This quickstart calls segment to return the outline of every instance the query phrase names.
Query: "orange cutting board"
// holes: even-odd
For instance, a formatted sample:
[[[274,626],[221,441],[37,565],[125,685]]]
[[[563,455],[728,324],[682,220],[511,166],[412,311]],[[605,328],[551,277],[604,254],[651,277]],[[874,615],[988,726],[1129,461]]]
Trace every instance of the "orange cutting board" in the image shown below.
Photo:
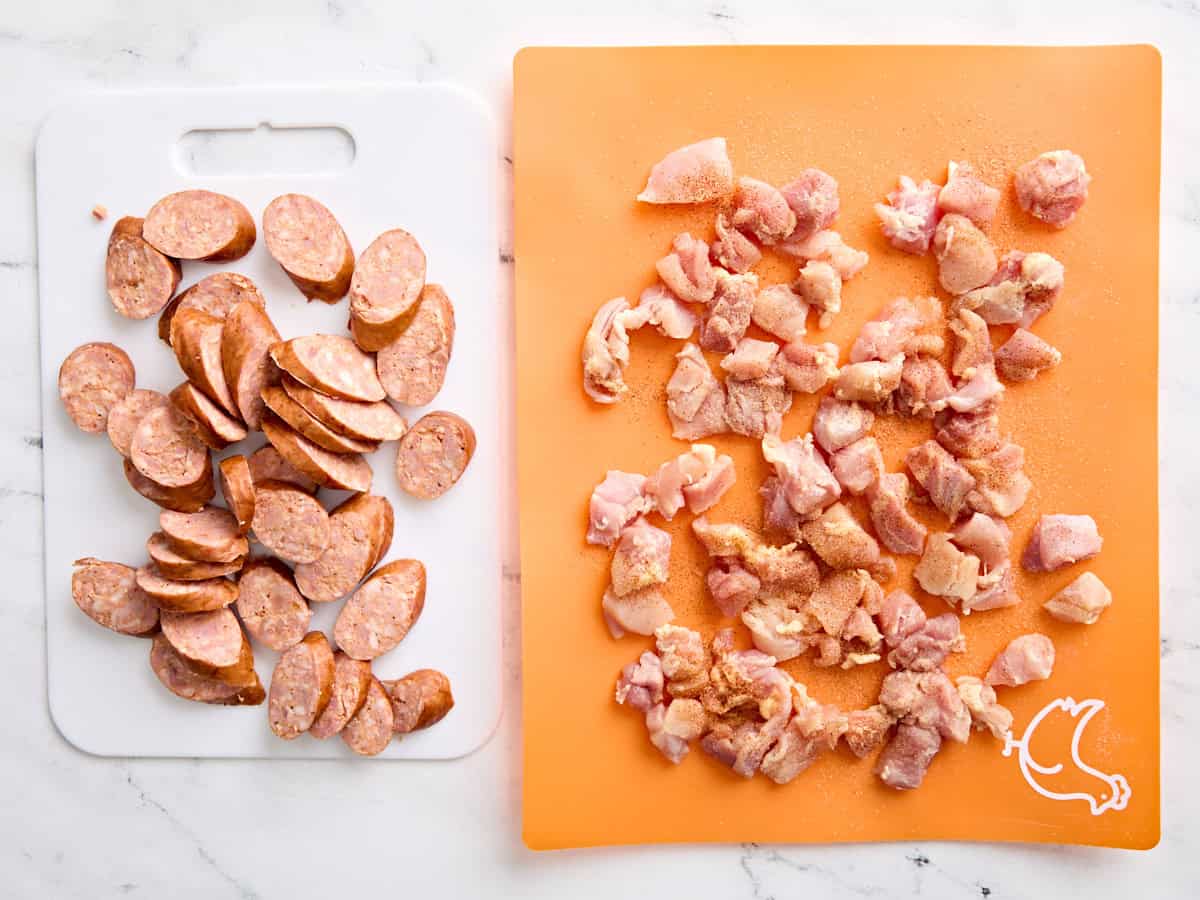
[[[699,47],[616,49],[542,48],[523,50],[515,60],[514,134],[520,510],[523,609],[524,839],[531,848],[658,842],[805,842],[952,839],[1074,843],[1148,849],[1160,839],[1156,414],[1161,59],[1152,47],[1090,48],[900,47]],[[718,134],[727,137],[735,171],[781,185],[809,165],[830,171],[842,185],[838,228],[849,243],[871,253],[869,267],[844,288],[844,310],[826,333],[810,330],[809,340],[835,340],[845,350],[861,325],[893,297],[936,292],[935,262],[895,252],[883,241],[872,209],[902,174],[944,181],[947,160],[969,160],[1006,195],[990,234],[999,249],[1046,250],[1065,264],[1067,288],[1034,330],[1064,352],[1061,366],[1030,384],[1011,386],[1001,409],[1002,427],[1025,448],[1034,491],[1011,523],[1018,556],[1039,514],[1089,513],[1106,540],[1097,559],[1055,573],[1018,578],[1023,604],[962,619],[969,650],[950,659],[949,674],[980,674],[1011,637],[1038,629],[1054,638],[1059,656],[1050,680],[1000,692],[1027,744],[1005,757],[1002,742],[977,731],[967,745],[945,745],[919,790],[901,794],[881,786],[867,761],[840,748],[787,786],[736,777],[698,750],[673,767],[650,746],[640,714],[612,702],[619,669],[652,645],[649,637],[610,638],[599,611],[611,552],[584,544],[589,492],[609,468],[648,473],[687,446],[671,438],[663,390],[680,344],[644,330],[633,337],[628,394],[611,408],[590,403],[581,389],[580,342],[596,308],[614,295],[636,300],[677,231],[712,237],[713,208],[654,207],[634,202],[652,164],[673,148]],[[1058,232],[1021,213],[1011,192],[1012,170],[1040,152],[1061,147],[1081,153],[1094,177],[1090,199],[1073,225]],[[674,538],[668,597],[683,624],[710,633],[723,622],[703,591],[706,562],[683,513],[667,526]],[[817,699],[851,708],[872,704],[887,666],[823,671],[802,658],[784,665]],[[738,483],[708,518],[759,525],[758,487],[767,471],[756,441],[725,435],[711,441],[737,461]],[[1067,626],[1047,617],[1040,603],[1087,568],[1111,586],[1116,601],[1095,626]],[[904,449],[928,436],[929,426],[882,418],[876,426],[891,470],[901,469]],[[798,395],[782,431],[785,438],[808,431],[817,398]],[[911,588],[911,558],[904,558],[894,586],[910,589],[931,614],[946,610],[943,601]],[[771,257],[759,268],[765,284],[791,278],[796,263]],[[1026,756],[1061,771],[1039,774],[1022,763]],[[1053,702],[1090,702],[1070,716]]]

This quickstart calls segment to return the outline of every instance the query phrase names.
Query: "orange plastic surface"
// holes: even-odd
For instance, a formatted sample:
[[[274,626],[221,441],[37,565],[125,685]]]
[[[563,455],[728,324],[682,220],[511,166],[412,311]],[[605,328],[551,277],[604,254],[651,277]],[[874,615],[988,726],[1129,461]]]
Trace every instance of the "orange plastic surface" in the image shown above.
[[[523,607],[524,838],[532,849],[654,842],[807,842],[942,839],[1075,843],[1146,849],[1159,840],[1159,672],[1156,411],[1161,59],[1151,46],[1094,48],[882,47],[744,47],[523,50],[515,60],[514,130],[520,509]],[[1133,793],[1126,808],[1093,815],[1084,800],[1054,801],[1034,792],[1000,742],[977,731],[967,745],[946,744],[919,790],[901,794],[880,785],[871,758],[857,761],[843,746],[787,786],[737,777],[698,750],[673,767],[649,743],[639,714],[612,701],[618,670],[653,644],[649,637],[610,638],[599,611],[611,553],[584,543],[589,493],[609,468],[647,473],[688,446],[671,438],[663,390],[681,343],[643,330],[633,337],[628,394],[611,408],[589,402],[581,388],[580,343],[596,307],[615,295],[635,299],[655,278],[654,263],[680,230],[712,238],[713,207],[655,207],[634,202],[652,164],[674,148],[714,135],[726,136],[736,172],[781,185],[809,165],[827,170],[841,182],[841,212],[836,225],[850,245],[870,251],[871,264],[843,290],[844,311],[824,334],[810,325],[809,340],[836,340],[845,352],[861,325],[893,297],[935,292],[935,262],[890,249],[871,210],[902,174],[943,182],[948,160],[969,160],[1006,194],[990,235],[999,249],[1046,250],[1066,265],[1066,289],[1034,330],[1064,352],[1062,366],[1032,383],[1010,387],[1001,410],[1002,425],[1025,449],[1034,491],[1011,523],[1016,558],[1041,513],[1089,513],[1106,541],[1100,557],[1051,574],[1018,576],[1021,606],[962,618],[969,651],[950,658],[949,674],[981,674],[1010,638],[1036,629],[1053,637],[1059,656],[1050,680],[998,692],[1013,712],[1018,736],[1036,713],[1056,698],[1098,698],[1107,704],[1083,731],[1078,751],[1087,765],[1126,777]],[[1039,152],[1061,147],[1081,153],[1094,177],[1090,198],[1074,224],[1059,232],[1021,213],[1011,190],[1011,172]],[[711,633],[723,621],[704,592],[705,559],[684,511],[666,526],[675,538],[667,596],[683,624]],[[710,441],[737,461],[738,483],[708,518],[760,525],[758,487],[767,472],[757,441],[723,435]],[[873,703],[886,664],[854,670],[818,669],[802,658],[785,666],[817,699],[853,708]],[[1075,720],[1062,712],[1045,720],[1030,747],[1041,766],[1064,763],[1063,772],[1042,778],[1050,791],[1103,793],[1104,783],[1074,767],[1069,750]],[[1093,627],[1062,625],[1043,612],[1040,603],[1087,568],[1111,586],[1116,602]],[[929,436],[929,425],[881,418],[876,426],[891,470],[901,469],[904,449]],[[808,431],[817,398],[798,395],[782,431],[785,438]],[[908,556],[891,587],[907,587],[933,615],[948,607],[912,585]],[[770,256],[758,270],[765,284],[792,278],[796,263]],[[934,512],[924,517],[935,530],[947,528]]]

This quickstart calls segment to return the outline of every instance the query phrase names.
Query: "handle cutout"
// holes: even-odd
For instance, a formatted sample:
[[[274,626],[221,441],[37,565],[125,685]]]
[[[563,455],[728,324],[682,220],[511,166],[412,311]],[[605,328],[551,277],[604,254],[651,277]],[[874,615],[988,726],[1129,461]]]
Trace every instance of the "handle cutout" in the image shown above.
[[[177,164],[186,174],[198,176],[293,174],[328,174],[349,168],[356,156],[356,144],[351,134],[343,128],[335,126],[314,126],[278,127],[265,122],[254,128],[228,129],[199,129],[188,131],[181,136],[175,148]]]

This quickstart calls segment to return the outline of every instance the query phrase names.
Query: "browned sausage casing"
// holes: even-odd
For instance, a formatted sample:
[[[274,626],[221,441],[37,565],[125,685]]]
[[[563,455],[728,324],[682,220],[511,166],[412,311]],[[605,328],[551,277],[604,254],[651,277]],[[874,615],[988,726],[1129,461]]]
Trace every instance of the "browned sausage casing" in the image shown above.
[[[418,560],[405,559],[392,562],[375,571],[345,603],[335,622],[334,633],[336,644],[350,656],[362,660],[374,659],[398,645],[412,628],[423,610],[426,587],[426,573],[423,564]]]
[[[312,389],[288,375],[283,375],[281,384],[289,396],[315,419],[337,434],[367,442],[379,442],[399,439],[407,430],[407,422],[387,401],[377,401],[370,403],[333,398]]]
[[[270,354],[277,366],[302,383],[325,394],[343,399],[370,402],[383,400],[386,395],[377,375],[375,358],[359,349],[354,342],[344,337],[325,334],[314,334],[277,343],[271,347]]]
[[[227,563],[248,554],[248,541],[240,533],[236,519],[228,510],[210,506],[196,513],[183,513],[165,510],[160,513],[160,527],[169,545],[178,554],[203,562]]]
[[[372,678],[370,663],[352,659],[340,650],[334,654],[334,679],[329,703],[310,729],[310,734],[317,739],[326,739],[340,732],[364,705]]]
[[[443,288],[435,284],[426,284],[412,322],[396,340],[379,350],[376,361],[379,378],[386,392],[393,400],[411,406],[425,406],[432,402],[443,386],[452,350],[455,331],[454,309]]]
[[[168,404],[169,399],[158,391],[146,389],[134,389],[110,410],[106,428],[111,444],[125,457],[129,456],[134,432],[142,417],[151,410]]]
[[[219,272],[205,277],[176,296],[163,311],[158,322],[158,333],[161,340],[170,344],[170,326],[174,314],[181,308],[197,308],[224,321],[239,302],[248,301],[265,311],[265,299],[253,281],[246,276],[231,272]]]
[[[150,653],[150,661],[152,669],[163,685],[174,694],[184,699],[219,705],[261,705],[265,699],[265,692],[256,674],[248,684],[232,684],[196,670],[172,646],[161,633],[155,636]]]
[[[166,578],[177,581],[198,581],[222,577],[236,573],[242,568],[246,557],[239,557],[229,562],[214,562],[198,561],[177,553],[168,543],[164,534],[160,531],[154,533],[147,541],[146,546],[148,555],[161,574]]]
[[[159,621],[159,611],[153,601],[137,586],[135,569],[119,563],[108,562],[93,558],[75,560],[71,583],[73,599],[79,609],[99,625],[121,634],[144,635],[155,630]]]
[[[351,330],[356,343],[366,351],[376,351],[396,340],[412,320],[416,304],[424,284],[426,265],[425,254],[414,236],[401,229],[393,229],[382,234],[364,250],[355,267],[350,287]]]
[[[130,447],[130,460],[141,474],[166,488],[183,488],[193,486],[205,479],[209,485],[212,481],[211,463],[207,448],[201,440],[194,424],[175,407],[170,404],[155,408],[143,416],[134,431]]]
[[[307,632],[311,616],[310,608],[295,586],[290,570],[278,560],[273,558],[254,559],[246,564],[239,579],[239,594],[236,604],[237,611],[252,638],[277,651],[282,651],[300,642]]]
[[[252,530],[256,540],[280,558],[295,563],[310,563],[316,561],[328,546],[330,538],[329,515],[317,499],[292,485],[281,482],[261,482],[256,487],[256,499]]]
[[[463,474],[472,457],[476,447],[475,433],[468,422],[454,413],[439,411],[427,414],[415,423],[399,442],[396,463],[396,473],[401,488],[411,495],[423,499],[433,499],[439,497],[451,488]]]
[[[60,367],[58,381],[60,398],[68,414],[77,427],[88,433],[105,432],[109,414],[135,387],[135,368],[127,354],[118,346],[104,342],[94,342],[79,346],[69,354]]]
[[[187,190],[165,196],[153,205],[145,218],[142,230],[143,238],[165,255],[179,259],[219,262],[235,260],[245,255],[255,243],[256,228],[249,211],[238,201],[225,195],[203,190]]]
[[[254,485],[250,466],[245,456],[239,454],[225,458],[218,465],[221,490],[227,506],[237,522],[239,533],[245,535],[250,530],[255,504]]]
[[[133,489],[147,499],[166,509],[171,509],[183,512],[195,512],[201,509],[214,497],[215,488],[211,465],[204,465],[196,481],[191,484],[178,487],[167,487],[156,482],[139,472],[130,459],[124,459],[123,470],[127,481]]]
[[[261,395],[266,407],[292,429],[319,447],[333,453],[342,454],[365,453],[374,452],[380,445],[376,442],[362,441],[335,433],[305,410],[302,406],[292,399],[282,387],[274,385],[263,388]]]
[[[182,274],[179,262],[162,253],[145,241],[142,235],[143,220],[135,217],[123,217],[115,223],[108,243],[106,261],[106,282],[107,292],[115,310],[123,316],[134,319],[144,319],[155,315],[171,300]]]
[[[238,592],[236,583],[223,578],[217,578],[199,581],[177,581],[165,578],[152,563],[137,570],[136,576],[137,584],[162,610],[188,613],[215,610],[229,605],[236,600]]]
[[[220,319],[198,309],[188,308],[177,312],[171,322],[171,344],[180,367],[190,382],[206,394],[223,409],[232,415],[237,416],[237,408],[223,371],[222,358],[222,336],[224,324]]]
[[[332,602],[348,594],[366,575],[391,544],[394,525],[394,514],[391,504],[385,497],[358,493],[330,513],[330,539],[325,551],[313,563],[297,565],[294,572],[296,583],[302,594],[313,602]]]
[[[454,701],[449,680],[442,672],[431,669],[421,669],[395,680],[382,682],[390,698],[394,716],[394,728],[397,733],[407,733],[429,727],[443,719],[453,706]]]
[[[271,730],[282,739],[293,740],[309,729],[323,712],[330,699],[334,675],[333,655],[327,640],[321,632],[310,632],[303,640],[282,654],[273,672],[269,689],[268,717]]]
[[[211,449],[220,450],[245,438],[247,434],[246,428],[237,420],[229,415],[190,382],[185,382],[171,391],[169,398],[176,407],[193,422],[202,441]]]
[[[371,489],[372,471],[369,464],[360,454],[336,454],[319,447],[289,427],[276,417],[270,414],[263,419],[262,427],[269,441],[292,466],[319,484],[326,487],[363,493]]]
[[[248,459],[251,477],[255,485],[265,481],[281,481],[292,485],[310,494],[315,494],[319,488],[317,482],[295,468],[271,445],[267,444],[252,453]]]
[[[373,756],[382,752],[391,740],[394,730],[392,707],[386,692],[378,679],[372,677],[363,706],[341,731],[342,739],[351,750],[360,755]]]
[[[354,254],[348,239],[333,214],[322,204],[307,195],[285,194],[274,199],[265,209],[262,220],[264,236],[269,252],[300,291],[308,298],[335,304],[349,289],[354,264]]]
[[[227,385],[243,420],[250,429],[259,430],[265,408],[260,395],[264,387],[278,382],[280,373],[269,356],[270,347],[279,340],[279,333],[263,309],[252,303],[241,303],[231,311],[225,320],[221,344],[222,365]]]

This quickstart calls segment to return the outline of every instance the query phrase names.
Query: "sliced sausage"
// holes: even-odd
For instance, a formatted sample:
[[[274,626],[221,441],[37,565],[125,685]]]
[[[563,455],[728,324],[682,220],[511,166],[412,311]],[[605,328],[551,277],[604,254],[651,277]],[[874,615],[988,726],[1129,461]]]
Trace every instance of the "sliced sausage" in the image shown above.
[[[150,658],[152,669],[162,684],[170,691],[183,699],[221,705],[261,705],[267,697],[256,674],[251,682],[245,685],[231,684],[209,674],[202,673],[193,668],[174,648],[162,634],[157,634],[152,644]]]
[[[251,637],[273,650],[282,651],[300,642],[307,633],[312,611],[295,586],[291,572],[284,564],[273,558],[254,559],[246,564],[239,579],[239,594],[236,604],[237,612]]]
[[[301,405],[292,399],[281,386],[270,386],[263,389],[262,398],[267,408],[298,433],[318,446],[332,453],[342,454],[374,452],[380,445],[376,442],[362,441],[335,433],[305,410]]]
[[[426,268],[425,254],[414,236],[401,229],[393,229],[382,234],[366,248],[358,259],[350,286],[351,330],[358,345],[368,351],[376,351],[395,340],[409,324],[424,284]]]
[[[307,412],[333,432],[362,441],[379,442],[399,439],[407,430],[407,421],[386,401],[365,402],[345,400],[328,396],[310,388],[288,375],[283,375],[281,383],[288,395]]]
[[[413,672],[400,679],[382,682],[391,702],[394,716],[394,730],[398,733],[408,733],[426,728],[441,721],[454,705],[454,701],[449,680],[442,672],[431,669],[422,669]]]
[[[147,389],[134,389],[110,410],[106,426],[107,434],[114,448],[124,456],[128,458],[133,434],[142,417],[151,410],[168,404],[169,399],[158,391]]]
[[[313,198],[298,194],[284,194],[272,200],[263,213],[262,224],[264,237],[270,254],[302,293],[308,298],[335,304],[349,289],[354,264],[354,254],[349,241],[337,220],[325,206]]]
[[[264,309],[254,303],[241,303],[230,312],[226,319],[222,333],[221,352],[222,366],[226,381],[242,419],[251,430],[259,430],[265,408],[260,393],[264,387],[278,382],[280,373],[269,356],[270,347],[279,341],[279,334]]]
[[[143,635],[153,631],[159,623],[159,611],[153,601],[136,584],[136,570],[123,564],[91,558],[75,560],[71,583],[72,596],[79,609],[99,625],[122,634]]]
[[[339,650],[334,655],[334,679],[329,703],[310,729],[310,734],[317,739],[326,739],[340,732],[364,705],[372,678],[370,663],[353,659]]]
[[[211,449],[220,450],[245,438],[248,432],[241,422],[229,415],[190,382],[185,382],[173,389],[169,396],[172,403],[195,424],[199,437]]]
[[[359,349],[351,339],[334,335],[315,334],[276,343],[270,350],[271,357],[277,366],[302,383],[314,389],[338,398],[368,402],[383,400],[386,395],[377,375],[375,358]]]
[[[133,489],[147,499],[166,509],[171,509],[183,512],[195,512],[200,510],[214,497],[215,489],[211,465],[205,465],[196,481],[191,484],[178,487],[167,487],[156,482],[139,472],[130,459],[124,459],[123,468],[127,482]]]
[[[451,488],[463,474],[473,455],[476,445],[475,433],[469,423],[455,414],[443,411],[429,413],[416,422],[399,442],[396,464],[396,472],[401,488],[411,495],[423,499],[433,499],[439,497]]]
[[[313,602],[332,602],[348,594],[365,576],[390,545],[394,524],[394,514],[391,504],[385,497],[359,493],[343,503],[330,514],[330,542],[322,554],[314,563],[297,565],[294,571],[297,586],[303,595]]]
[[[255,283],[246,276],[231,272],[218,272],[204,278],[188,288],[172,300],[163,311],[158,321],[158,333],[161,340],[170,344],[170,327],[173,316],[181,308],[197,308],[224,321],[239,303],[247,300],[265,311],[265,298]]]
[[[250,455],[248,461],[251,477],[255,485],[265,481],[281,481],[292,485],[310,494],[316,494],[318,487],[316,481],[299,471],[281,455],[275,448],[268,444],[260,448]]]
[[[148,411],[137,425],[131,443],[130,459],[139,472],[151,480],[166,488],[192,487],[205,478],[211,483],[212,479],[211,465],[208,450],[200,438],[195,425],[171,404]]]
[[[68,414],[77,427],[87,433],[105,432],[109,414],[135,387],[135,367],[125,352],[111,343],[95,342],[79,346],[69,354],[60,367],[58,381],[60,398]]]
[[[268,700],[268,719],[272,731],[283,740],[291,740],[308,730],[323,712],[330,699],[334,675],[333,655],[327,640],[322,632],[309,632],[302,641],[283,652],[272,674]]]
[[[426,586],[426,573],[422,562],[410,559],[402,559],[387,564],[372,574],[347,601],[337,617],[334,628],[335,641],[342,650],[356,659],[371,660],[397,646],[407,634],[423,610]]]
[[[188,613],[209,611],[228,606],[235,601],[238,593],[237,584],[222,577],[198,581],[178,581],[166,578],[152,564],[138,569],[136,575],[137,585],[163,610]]]
[[[176,552],[168,542],[162,531],[154,533],[147,541],[146,548],[151,560],[164,577],[178,581],[198,581],[226,576],[237,573],[243,566],[245,558],[241,556],[229,562],[216,562],[198,561]]]
[[[320,557],[328,545],[330,537],[330,526],[328,513],[314,497],[291,485],[281,482],[261,482],[256,487],[256,500],[252,528],[256,540],[281,559],[295,563],[311,563]]]
[[[382,752],[390,741],[394,732],[393,714],[391,704],[385,691],[378,679],[372,677],[368,688],[363,706],[341,731],[342,739],[351,750],[360,755],[373,756]]]
[[[180,367],[189,380],[225,410],[234,416],[238,415],[236,405],[224,374],[222,362],[222,343],[223,321],[199,309],[189,308],[178,311],[171,322],[171,344]]]
[[[363,492],[370,490],[372,479],[372,471],[369,464],[360,454],[336,454],[319,447],[269,413],[262,423],[263,431],[271,443],[287,461],[304,474],[323,486],[335,489]]]
[[[376,361],[379,378],[387,394],[396,401],[411,406],[423,406],[431,403],[442,388],[451,354],[455,332],[455,319],[453,306],[441,285],[427,284],[422,292],[415,314],[409,327],[391,343],[379,350]]]
[[[165,510],[160,513],[160,527],[169,546],[179,554],[203,562],[227,563],[248,554],[248,540],[241,535],[236,518],[226,509],[210,506],[196,513],[183,513]]]
[[[115,223],[108,242],[106,261],[106,289],[114,309],[123,316],[133,319],[145,319],[158,313],[170,301],[181,278],[182,272],[179,263],[150,245],[142,236],[143,220],[135,217],[123,217]]]
[[[195,613],[163,612],[161,618],[162,633],[176,650],[198,671],[206,671],[217,677],[228,675],[230,670],[239,669],[239,663],[249,646],[236,615],[228,607],[217,610]]]
[[[248,210],[238,201],[228,196],[204,190],[188,190],[166,195],[153,205],[145,217],[142,232],[144,239],[165,255],[179,259],[219,262],[236,260],[249,252],[256,239],[255,224]]]
[[[251,469],[245,455],[234,455],[222,460],[218,465],[221,490],[227,506],[237,522],[239,533],[245,535],[249,531],[253,517],[255,502],[255,493]]]

